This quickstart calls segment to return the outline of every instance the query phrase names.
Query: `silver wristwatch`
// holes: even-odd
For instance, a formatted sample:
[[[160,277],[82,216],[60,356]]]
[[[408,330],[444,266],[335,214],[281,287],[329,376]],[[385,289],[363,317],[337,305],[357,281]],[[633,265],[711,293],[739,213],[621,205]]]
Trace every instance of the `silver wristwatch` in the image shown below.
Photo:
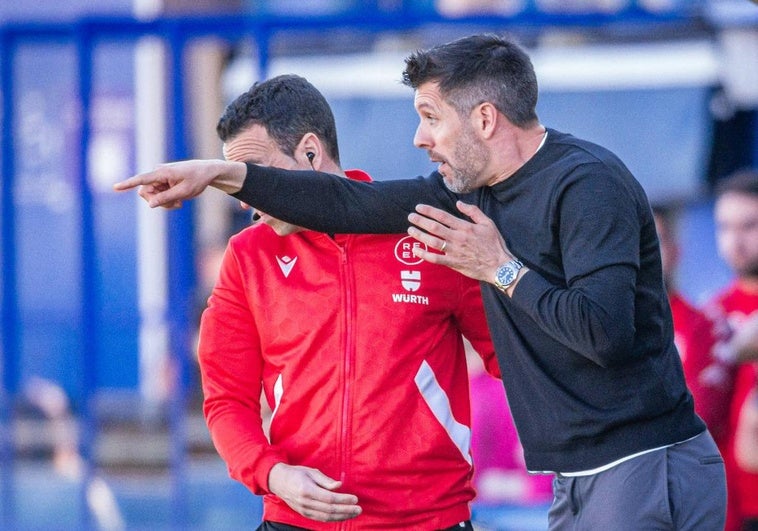
[[[505,292],[510,285],[516,280],[519,271],[523,266],[522,262],[516,259],[507,262],[498,267],[495,273],[494,279],[494,283],[497,288],[502,291]]]

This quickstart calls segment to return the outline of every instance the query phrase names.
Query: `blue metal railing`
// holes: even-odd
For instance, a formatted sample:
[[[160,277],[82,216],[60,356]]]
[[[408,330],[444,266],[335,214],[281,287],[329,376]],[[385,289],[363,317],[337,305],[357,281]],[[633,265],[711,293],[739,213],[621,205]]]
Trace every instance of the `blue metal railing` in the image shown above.
[[[11,34],[4,32],[0,35],[0,45],[3,52],[0,56],[0,90],[3,96],[2,107],[3,128],[0,140],[2,144],[2,167],[3,173],[0,199],[2,208],[2,314],[2,370],[3,388],[0,397],[0,495],[3,501],[0,507],[0,522],[15,522],[13,481],[15,472],[13,453],[13,442],[14,398],[17,390],[19,309],[17,293],[16,242],[16,212],[13,194],[15,170],[13,151],[14,98],[13,79],[14,42]]]
[[[96,434],[92,398],[97,382],[97,365],[101,354],[97,342],[100,311],[97,289],[98,252],[87,158],[91,139],[93,76],[93,50],[99,41],[123,39],[132,42],[144,36],[160,37],[170,50],[170,92],[172,132],[167,160],[191,157],[187,132],[183,58],[188,41],[210,35],[232,40],[251,36],[257,44],[259,71],[263,77],[269,66],[271,38],[282,32],[320,32],[338,28],[349,28],[359,32],[407,31],[437,24],[492,28],[598,27],[626,24],[655,26],[692,24],[700,15],[690,9],[656,14],[643,9],[633,2],[620,12],[612,14],[549,13],[538,11],[535,2],[527,2],[524,9],[511,17],[469,16],[451,20],[434,13],[421,12],[405,7],[395,12],[375,10],[314,18],[259,16],[168,18],[145,21],[128,18],[86,18],[73,23],[29,23],[0,25],[0,89],[2,93],[2,180],[0,192],[2,211],[2,384],[0,416],[0,528],[15,528],[13,427],[15,398],[18,391],[21,323],[18,297],[17,252],[18,235],[14,194],[16,179],[15,102],[14,64],[20,43],[46,41],[76,44],[78,73],[76,91],[81,110],[78,183],[80,188],[81,250],[81,300],[82,370],[80,381],[84,398],[80,433],[81,451],[87,465],[80,498],[82,529],[92,526],[86,502],[86,490],[92,475],[93,445]],[[180,375],[179,383],[187,383],[193,326],[191,319],[192,294],[195,283],[192,203],[187,203],[184,208],[169,214],[169,305],[170,346]],[[171,459],[176,525],[181,527],[186,514],[184,406],[188,389],[180,384],[171,407]]]
[[[185,438],[184,408],[187,391],[186,387],[191,336],[188,329],[190,325],[193,291],[185,288],[196,284],[195,273],[192,260],[187,258],[194,256],[193,235],[193,205],[190,201],[189,207],[170,212],[168,218],[168,255],[169,288],[168,295],[170,311],[169,320],[170,345],[183,355],[175,356],[178,384],[170,404],[171,447],[170,462],[174,490],[172,514],[177,516],[175,523],[181,528],[185,528],[186,504],[187,497],[185,475]],[[168,156],[171,161],[189,157],[187,115],[182,74],[184,53],[187,43],[187,37],[178,25],[173,25],[171,33],[171,84],[173,125],[171,129],[172,135]]]
[[[80,206],[81,232],[80,236],[81,254],[81,319],[82,347],[81,384],[83,400],[79,438],[80,450],[83,459],[84,469],[80,492],[80,500],[82,527],[88,529],[92,527],[87,501],[87,489],[93,477],[93,450],[96,427],[93,408],[93,394],[97,385],[98,346],[95,338],[99,338],[99,303],[97,289],[97,248],[95,237],[92,190],[90,186],[87,162],[91,136],[91,119],[90,112],[93,96],[93,35],[84,27],[77,35],[76,44],[79,70],[78,85],[78,96],[83,112],[80,126],[78,183],[80,192]]]

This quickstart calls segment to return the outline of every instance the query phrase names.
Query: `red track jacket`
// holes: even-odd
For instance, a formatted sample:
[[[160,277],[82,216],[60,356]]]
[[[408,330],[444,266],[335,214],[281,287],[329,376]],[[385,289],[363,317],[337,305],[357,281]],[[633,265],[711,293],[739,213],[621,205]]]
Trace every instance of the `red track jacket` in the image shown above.
[[[485,319],[478,283],[442,266],[419,261],[411,252],[413,245],[424,245],[406,235],[329,235],[306,231],[280,238],[265,224],[248,228],[230,239],[219,277],[202,318],[199,347],[206,419],[215,445],[233,477],[264,498],[264,519],[312,529],[441,529],[470,518],[469,503],[473,497],[470,445],[470,407],[462,333],[472,342],[492,374],[499,374]],[[344,483],[341,490],[358,496],[363,513],[353,520],[326,524],[302,517],[268,491],[268,473],[276,462],[313,467]],[[260,399],[262,389],[273,411],[269,443],[261,426]],[[351,178],[369,179],[363,172],[348,172]]]
[[[737,365],[733,391],[729,408],[728,423],[725,440],[720,447],[725,460],[727,484],[727,518],[725,531],[735,531],[741,529],[743,519],[758,520],[758,474],[744,470],[735,462],[734,450],[735,436],[740,412],[751,390],[758,385],[758,363],[750,362]],[[735,281],[710,302],[711,310],[720,309],[732,330],[738,328],[743,321],[758,310],[758,293],[745,288],[739,281]]]
[[[693,306],[676,291],[668,292],[673,317],[675,341],[682,360],[685,379],[694,399],[696,413],[704,420],[713,437],[720,445],[724,438],[727,426],[729,403],[734,377],[734,368],[718,359],[714,354],[716,335],[715,324],[701,311]]]

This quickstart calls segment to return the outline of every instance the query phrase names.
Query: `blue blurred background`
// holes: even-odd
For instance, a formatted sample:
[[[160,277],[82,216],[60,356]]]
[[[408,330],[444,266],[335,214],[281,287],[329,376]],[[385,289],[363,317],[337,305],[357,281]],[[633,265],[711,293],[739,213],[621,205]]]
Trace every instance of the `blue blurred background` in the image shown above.
[[[404,56],[416,49],[482,30],[514,34],[531,52],[542,88],[538,111],[543,124],[604,144],[622,157],[656,203],[669,202],[682,206],[680,290],[698,304],[730,280],[714,246],[710,191],[716,180],[741,167],[755,165],[758,154],[758,6],[748,0],[373,0],[102,0],[38,0],[0,3],[0,82],[2,138],[0,217],[2,280],[2,412],[0,416],[0,529],[253,529],[260,519],[260,501],[230,479],[212,448],[200,414],[200,394],[194,357],[195,328],[227,237],[248,222],[231,198],[212,191],[171,213],[148,210],[134,194],[113,194],[111,184],[166,160],[222,156],[214,125],[225,104],[259,78],[286,72],[302,74],[323,91],[335,110],[344,167],[362,167],[381,180],[423,174],[432,170],[425,154],[410,143],[416,124],[411,92],[399,84]],[[545,508],[513,505],[475,507],[480,526],[497,529],[542,529]]]

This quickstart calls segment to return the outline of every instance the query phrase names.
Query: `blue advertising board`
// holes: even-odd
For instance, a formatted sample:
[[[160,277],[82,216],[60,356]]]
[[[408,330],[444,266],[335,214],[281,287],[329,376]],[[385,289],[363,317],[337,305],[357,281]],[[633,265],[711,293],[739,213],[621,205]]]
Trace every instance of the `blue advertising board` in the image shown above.
[[[97,388],[136,388],[138,381],[138,316],[136,296],[136,261],[134,196],[117,196],[109,189],[112,183],[134,172],[133,47],[103,44],[94,52],[90,169],[98,269],[95,276],[99,320],[96,337],[85,337],[82,310],[82,229],[79,172],[82,163],[79,141],[82,111],[77,92],[78,67],[75,47],[71,43],[28,39],[18,42],[12,62],[14,165],[14,185],[17,293],[19,321],[17,374],[13,379],[21,389],[31,378],[40,377],[59,383],[76,405],[82,394],[82,353],[87,342],[96,342],[99,355],[94,370]],[[30,3],[4,2],[0,8],[0,22],[63,20],[94,12],[91,3],[72,0],[64,3],[48,1]],[[127,14],[132,8],[128,0],[111,0],[97,4],[98,13]]]

